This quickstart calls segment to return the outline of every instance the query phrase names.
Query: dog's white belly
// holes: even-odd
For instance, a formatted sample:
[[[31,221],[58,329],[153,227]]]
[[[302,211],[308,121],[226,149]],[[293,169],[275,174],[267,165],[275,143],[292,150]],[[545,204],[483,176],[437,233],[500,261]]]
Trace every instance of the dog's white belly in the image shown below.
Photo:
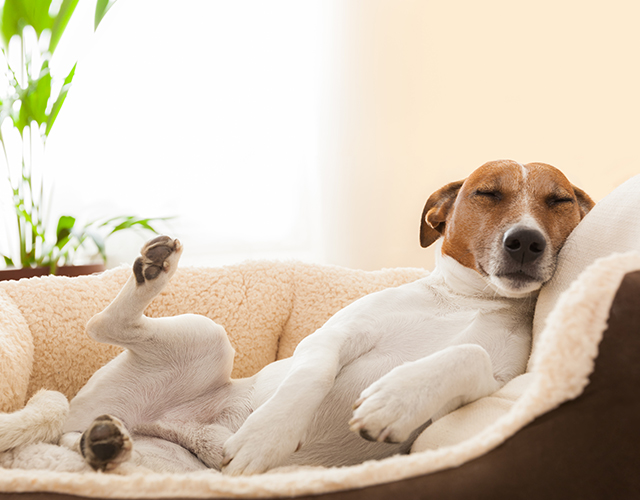
[[[364,440],[350,430],[348,423],[353,411],[353,405],[363,390],[401,364],[424,358],[449,346],[464,344],[485,344],[486,331],[493,339],[509,336],[510,321],[505,321],[505,310],[497,303],[483,314],[471,309],[446,310],[439,306],[437,296],[420,290],[420,285],[413,284],[375,294],[349,308],[349,314],[335,316],[324,328],[341,329],[353,337],[366,336],[373,347],[340,370],[330,391],[318,409],[302,440],[302,447],[288,458],[287,464],[339,466],[349,465],[408,451],[418,432],[413,433],[407,442],[399,444],[378,443]],[[288,373],[291,362],[290,358],[268,366],[255,377],[253,407],[257,408],[270,398]],[[527,337],[525,332],[512,338],[517,342]],[[526,341],[524,341],[522,363],[526,361]],[[372,310],[378,312],[373,319],[370,313]],[[315,333],[322,335],[322,329]],[[503,326],[496,329],[496,324]]]
[[[301,449],[289,457],[288,464],[335,466],[353,465],[365,460],[382,458],[399,453],[407,452],[412,442],[399,444],[377,443],[363,439],[349,429],[349,421],[353,412],[353,405],[362,391],[381,376],[390,370],[399,363],[377,353],[370,353],[343,369],[336,379],[333,388],[318,409],[304,437]]]
[[[411,442],[400,444],[377,443],[365,440],[356,434],[350,431],[348,423],[353,411],[353,405],[363,390],[403,361],[399,358],[394,359],[373,350],[349,365],[343,368],[336,378],[332,389],[321,404],[305,434],[301,449],[290,456],[287,465],[310,465],[339,466],[356,464],[364,460],[380,458],[407,451]],[[256,409],[270,397],[287,374],[293,358],[288,358],[268,365],[256,377],[253,395],[253,405]]]

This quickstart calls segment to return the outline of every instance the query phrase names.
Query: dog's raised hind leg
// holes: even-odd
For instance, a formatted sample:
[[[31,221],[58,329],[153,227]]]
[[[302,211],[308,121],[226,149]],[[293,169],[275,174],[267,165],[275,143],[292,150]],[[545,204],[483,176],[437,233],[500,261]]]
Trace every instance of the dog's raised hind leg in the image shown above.
[[[131,433],[137,426],[155,421],[159,416],[178,409],[229,383],[233,364],[234,351],[223,328],[205,316],[186,314],[171,317],[149,318],[144,315],[145,309],[167,284],[176,270],[182,247],[178,241],[165,236],[156,238],[145,244],[133,266],[130,278],[110,305],[90,320],[87,330],[92,339],[126,348],[123,353],[96,372],[70,403],[70,414],[65,425],[64,445],[81,452],[93,469],[110,470],[125,462],[131,454]],[[132,454],[147,463],[176,463],[177,471],[204,468],[203,464],[178,445],[155,437],[141,436],[142,445]]]
[[[133,264],[132,274],[123,288],[111,304],[103,311],[92,318],[87,326],[87,332],[91,337],[100,342],[128,347],[147,337],[147,333],[151,328],[149,321],[143,314],[145,309],[150,303],[165,287],[178,267],[178,262],[183,249],[179,241],[166,236],[159,236],[146,243],[141,250],[141,254]]]

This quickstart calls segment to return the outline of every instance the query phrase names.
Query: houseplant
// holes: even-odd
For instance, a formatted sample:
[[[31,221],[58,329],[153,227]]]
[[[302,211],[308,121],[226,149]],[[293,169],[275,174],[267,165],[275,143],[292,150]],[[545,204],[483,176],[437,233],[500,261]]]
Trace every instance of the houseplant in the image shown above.
[[[9,185],[10,206],[15,211],[12,221],[13,228],[7,226],[7,245],[0,248],[0,253],[6,267],[26,269],[26,276],[57,273],[59,266],[75,265],[78,257],[93,252],[106,261],[105,240],[115,232],[136,228],[157,232],[153,225],[158,219],[129,216],[111,217],[82,224],[72,215],[63,215],[51,224],[50,217],[50,193],[39,161],[45,148],[47,139],[66,98],[76,70],[76,65],[61,79],[51,74],[50,62],[74,12],[79,0],[6,0],[0,10],[0,32],[3,42],[0,74],[5,78],[0,84],[0,137]],[[95,12],[95,30],[115,0],[97,0]],[[76,269],[71,275],[79,274]]]

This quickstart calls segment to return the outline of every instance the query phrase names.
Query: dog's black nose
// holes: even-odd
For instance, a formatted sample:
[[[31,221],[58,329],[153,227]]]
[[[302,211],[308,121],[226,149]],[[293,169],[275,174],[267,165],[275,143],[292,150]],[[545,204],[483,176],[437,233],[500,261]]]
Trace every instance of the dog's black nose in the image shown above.
[[[509,230],[505,233],[503,240],[503,247],[507,254],[515,261],[520,264],[526,264],[534,261],[543,255],[546,245],[546,240],[544,236],[540,231],[533,229],[516,227]]]

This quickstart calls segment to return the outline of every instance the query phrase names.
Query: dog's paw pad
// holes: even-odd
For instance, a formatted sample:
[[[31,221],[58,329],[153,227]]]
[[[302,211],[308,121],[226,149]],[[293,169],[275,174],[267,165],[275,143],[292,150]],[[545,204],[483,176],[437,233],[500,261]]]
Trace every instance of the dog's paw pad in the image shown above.
[[[107,415],[102,415],[94,420],[94,421],[81,437],[80,449],[88,464],[95,470],[107,471],[113,469],[119,464],[127,460],[131,454],[132,448],[132,441],[123,423],[117,418]]]
[[[182,247],[179,241],[166,236],[158,236],[145,244],[141,251],[141,256],[136,259],[133,266],[133,271],[138,284],[144,284],[145,282],[154,280],[160,276],[163,271],[166,272],[172,268],[174,258],[181,253]]]
[[[350,430],[368,441],[381,442],[396,444],[404,442],[408,439],[413,428],[406,425],[404,413],[409,411],[403,404],[403,398],[397,398],[398,391],[387,391],[385,385],[379,382],[366,389],[358,400],[353,405],[354,410],[353,417],[349,422]]]

